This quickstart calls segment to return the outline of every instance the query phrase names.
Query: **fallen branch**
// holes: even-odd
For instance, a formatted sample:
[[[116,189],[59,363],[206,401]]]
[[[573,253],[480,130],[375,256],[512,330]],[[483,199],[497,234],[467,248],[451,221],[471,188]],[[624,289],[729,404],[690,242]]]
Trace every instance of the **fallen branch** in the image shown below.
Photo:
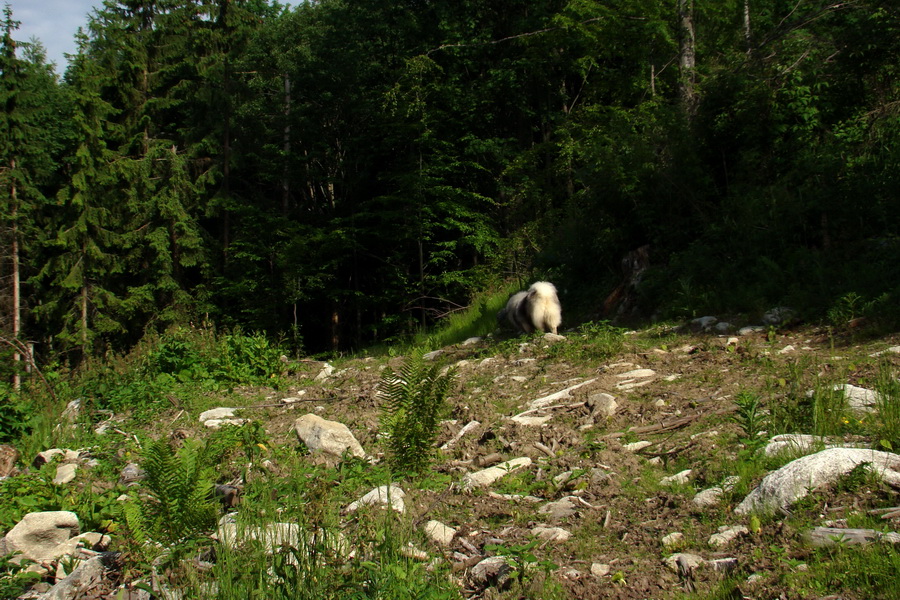
[[[669,421],[662,423],[629,429],[625,431],[608,434],[602,437],[612,439],[622,437],[631,433],[640,435],[660,433],[674,430],[682,428],[690,424],[701,417],[705,416],[703,412]],[[714,415],[725,414],[735,411],[735,407],[720,409],[710,414]]]

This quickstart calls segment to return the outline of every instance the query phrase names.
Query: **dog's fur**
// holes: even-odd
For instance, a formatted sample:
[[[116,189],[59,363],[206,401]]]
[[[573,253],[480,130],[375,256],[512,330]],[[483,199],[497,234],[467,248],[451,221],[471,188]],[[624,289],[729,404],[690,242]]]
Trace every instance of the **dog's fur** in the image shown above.
[[[522,332],[529,334],[537,330],[556,334],[561,323],[561,307],[555,286],[548,282],[540,281],[531,285],[528,290],[515,293],[509,299],[504,309],[499,312],[497,316],[498,321],[508,320],[513,327]]]

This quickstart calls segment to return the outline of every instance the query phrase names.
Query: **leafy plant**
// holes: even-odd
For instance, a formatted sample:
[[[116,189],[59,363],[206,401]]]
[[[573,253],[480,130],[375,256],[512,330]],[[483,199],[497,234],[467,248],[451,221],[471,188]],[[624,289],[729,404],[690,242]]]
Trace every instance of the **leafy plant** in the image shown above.
[[[766,425],[767,415],[762,407],[759,396],[750,392],[742,391],[737,394],[734,401],[738,409],[733,419],[741,428],[743,433],[742,442],[751,450],[758,449],[765,441],[760,435]]]
[[[446,411],[446,399],[457,373],[452,369],[445,374],[440,375],[440,365],[426,362],[421,351],[416,351],[404,363],[396,374],[391,368],[385,369],[380,380],[378,398],[382,403],[381,416],[381,428],[385,432],[389,463],[395,470],[418,472],[425,470],[431,462],[435,451],[434,447],[440,420]]]
[[[201,452],[194,445],[186,444],[177,454],[165,440],[157,440],[148,445],[144,453],[142,465],[146,473],[145,485],[149,494],[141,498],[138,504],[130,504],[126,509],[127,524],[139,544],[147,538],[168,544],[185,542],[210,530],[216,523],[217,509],[212,497],[212,471],[200,461]]]

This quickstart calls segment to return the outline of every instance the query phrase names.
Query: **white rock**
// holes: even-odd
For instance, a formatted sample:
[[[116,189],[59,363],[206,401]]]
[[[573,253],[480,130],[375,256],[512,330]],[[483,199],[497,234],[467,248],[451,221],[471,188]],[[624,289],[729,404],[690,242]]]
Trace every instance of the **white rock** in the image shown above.
[[[536,526],[531,529],[531,533],[541,540],[555,542],[565,542],[573,535],[568,531],[559,527],[552,527]]]
[[[696,318],[691,321],[691,325],[694,329],[698,329],[704,331],[709,330],[719,320],[713,316],[706,316],[704,317]]]
[[[219,407],[202,412],[198,419],[201,423],[205,423],[206,421],[213,420],[229,419],[234,417],[237,409],[225,407]]]
[[[552,419],[552,415],[537,416],[520,414],[509,418],[510,420],[524,426],[542,426]]]
[[[471,337],[464,340],[461,344],[462,346],[466,346],[473,345],[478,343],[483,340],[482,339],[481,337]]]
[[[681,543],[684,539],[684,534],[680,532],[674,532],[667,535],[662,538],[661,542],[664,547],[670,547]]]
[[[701,557],[697,555],[689,553],[676,553],[665,558],[664,561],[668,567],[677,573],[679,570],[679,565],[681,565],[683,569],[691,570],[704,564],[705,560]]]
[[[434,520],[430,520],[425,525],[424,530],[427,536],[433,541],[443,546],[450,546],[457,530],[438,521]]]
[[[761,333],[766,331],[766,328],[762,326],[746,326],[739,329],[737,333],[741,336],[751,335],[757,333]]]
[[[671,476],[666,477],[660,480],[660,485],[668,486],[675,485],[685,484],[689,482],[692,471],[691,469],[687,469]]]
[[[334,372],[334,367],[326,362],[323,366],[322,371],[319,372],[314,379],[314,381],[322,381],[326,379],[331,376]]]
[[[702,508],[714,506],[719,503],[724,493],[731,490],[736,485],[740,478],[737,476],[730,476],[725,480],[721,486],[715,486],[697,493],[692,500],[694,505]]]
[[[590,396],[588,400],[589,405],[593,407],[593,410],[598,416],[608,418],[613,416],[618,408],[618,404],[613,396],[607,393],[598,393]]]
[[[310,413],[297,419],[294,426],[298,436],[312,452],[321,451],[339,457],[346,451],[359,458],[365,458],[366,454],[362,447],[347,427],[341,423],[324,419],[314,414]]]
[[[653,443],[648,441],[640,441],[636,442],[630,443],[622,445],[622,449],[627,452],[636,453],[643,449],[653,445]]]
[[[469,578],[480,590],[489,587],[502,587],[509,578],[512,569],[506,557],[500,556],[492,556],[481,561],[470,569],[469,574]]]
[[[75,480],[78,465],[73,463],[65,463],[57,466],[56,474],[52,482],[57,485],[63,485]]]
[[[7,552],[21,552],[23,557],[39,562],[55,560],[60,556],[56,553],[61,544],[73,537],[80,534],[80,523],[76,514],[69,511],[47,511],[27,514],[8,532],[3,540]]]
[[[778,354],[785,354],[793,352],[796,350],[794,346],[789,344],[778,351]]]
[[[764,325],[780,325],[792,319],[796,316],[796,311],[788,307],[776,307],[767,312],[763,315],[762,320]]]
[[[768,442],[763,451],[766,456],[773,456],[783,452],[802,453],[806,453],[812,450],[840,447],[842,445],[827,442],[825,437],[804,434],[783,434],[775,436]]]
[[[866,449],[832,448],[793,461],[765,477],[757,488],[752,491],[735,509],[735,513],[742,514],[753,512],[772,513],[776,511],[786,511],[795,502],[805,496],[810,492],[828,484],[863,463],[869,463],[868,468],[892,485],[900,485],[900,456],[890,453]]]
[[[600,577],[608,575],[611,569],[610,565],[601,563],[592,563],[590,571],[592,575]]]
[[[521,457],[472,473],[466,474],[463,479],[461,485],[462,489],[468,491],[476,488],[485,487],[489,485],[508,474],[523,467],[531,466],[532,460],[528,457]]]
[[[393,485],[389,486],[385,485],[377,487],[346,507],[344,511],[346,514],[352,512],[363,506],[378,505],[385,505],[390,507],[401,514],[405,512],[405,504],[403,499],[406,494],[400,487]]]
[[[880,396],[878,392],[849,384],[839,384],[834,386],[834,391],[839,391],[843,390],[845,398],[847,399],[850,409],[866,412],[874,410],[880,400]]]
[[[735,526],[731,527],[723,526],[718,528],[718,532],[710,537],[708,541],[708,545],[718,548],[724,547],[740,536],[749,534],[748,528],[744,526]]]
[[[642,387],[651,383],[651,380],[645,380],[641,381],[625,381],[617,383],[615,387],[617,389],[625,391],[637,388]]]

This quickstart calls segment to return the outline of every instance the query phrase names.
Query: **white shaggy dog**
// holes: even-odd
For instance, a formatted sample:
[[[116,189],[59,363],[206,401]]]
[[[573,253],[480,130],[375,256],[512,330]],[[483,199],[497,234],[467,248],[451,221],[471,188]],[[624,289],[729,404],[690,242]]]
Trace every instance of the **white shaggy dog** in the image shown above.
[[[540,281],[535,283],[526,291],[517,292],[510,297],[505,308],[500,311],[497,316],[498,321],[506,319],[517,329],[525,333],[531,333],[537,330],[556,334],[561,321],[561,307],[555,286],[548,282]]]

